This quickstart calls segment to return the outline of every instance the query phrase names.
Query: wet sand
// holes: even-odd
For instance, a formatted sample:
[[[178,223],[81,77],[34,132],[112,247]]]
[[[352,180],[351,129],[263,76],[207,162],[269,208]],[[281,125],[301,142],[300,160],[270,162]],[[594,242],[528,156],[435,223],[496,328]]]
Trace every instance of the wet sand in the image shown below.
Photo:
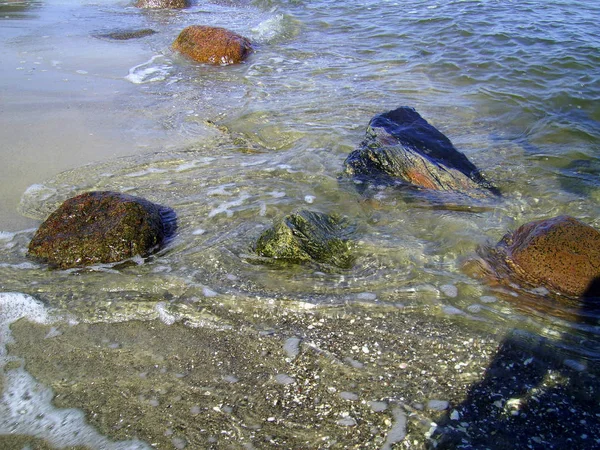
[[[3,184],[0,199],[0,231],[15,231],[35,226],[38,222],[22,216],[18,211],[19,200],[26,189],[33,184],[41,183],[65,170],[121,156],[158,150],[177,141],[178,137],[166,132],[152,117],[152,106],[147,98],[140,97],[139,87],[125,79],[130,68],[149,59],[152,55],[149,51],[135,44],[124,47],[86,35],[71,39],[69,24],[57,22],[65,35],[38,35],[45,33],[56,33],[54,18],[49,18],[32,31],[25,20],[21,22],[0,22],[0,69],[0,159],[0,178]]]

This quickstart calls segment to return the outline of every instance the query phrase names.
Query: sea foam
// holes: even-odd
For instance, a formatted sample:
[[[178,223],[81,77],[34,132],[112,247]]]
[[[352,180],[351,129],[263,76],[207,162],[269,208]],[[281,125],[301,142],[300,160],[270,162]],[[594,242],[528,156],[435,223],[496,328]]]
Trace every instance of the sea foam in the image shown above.
[[[172,67],[166,64],[155,64],[155,60],[165,57],[162,55],[155,55],[149,60],[130,69],[128,75],[123,78],[135,84],[143,84],[153,82],[166,80]]]
[[[51,402],[54,395],[51,389],[36,381],[23,367],[4,371],[4,388],[0,400],[0,434],[17,434],[31,436],[45,440],[55,447],[82,446],[95,449],[118,450],[135,450],[150,449],[148,445],[138,440],[114,442],[98,433],[93,427],[86,423],[84,415],[81,410],[71,408],[67,409],[54,407]],[[11,324],[22,318],[37,323],[48,324],[58,320],[45,305],[28,295],[20,293],[0,293],[0,373],[8,361],[18,361],[17,357],[8,357],[6,344],[13,341],[10,329]]]

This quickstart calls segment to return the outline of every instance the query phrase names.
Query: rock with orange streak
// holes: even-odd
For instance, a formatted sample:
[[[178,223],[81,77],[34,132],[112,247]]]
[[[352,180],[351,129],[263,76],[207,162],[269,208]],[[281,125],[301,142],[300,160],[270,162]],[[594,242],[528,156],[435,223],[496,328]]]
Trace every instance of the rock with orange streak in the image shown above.
[[[450,191],[472,197],[483,198],[498,195],[499,191],[489,182],[484,177],[470,160],[455,148],[448,138],[425,120],[412,107],[400,107],[398,109],[374,116],[368,126],[365,139],[344,161],[344,172],[363,190],[370,185],[381,186],[406,186],[436,191]]]

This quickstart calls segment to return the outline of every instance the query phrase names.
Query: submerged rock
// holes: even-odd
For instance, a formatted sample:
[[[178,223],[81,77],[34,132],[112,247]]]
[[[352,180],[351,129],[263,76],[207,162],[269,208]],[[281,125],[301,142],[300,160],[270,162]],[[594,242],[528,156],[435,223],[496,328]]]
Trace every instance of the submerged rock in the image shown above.
[[[28,248],[28,254],[49,264],[54,267],[65,269],[103,263],[113,263],[138,255],[147,256],[160,247],[174,232],[176,225],[175,214],[171,209],[157,205],[144,199],[124,194],[106,191],[83,193],[66,201],[43,222],[35,234]]]
[[[236,64],[242,62],[252,51],[252,46],[250,41],[246,38],[223,28],[207,26],[194,25],[186,28],[182,31],[172,45],[173,50],[177,51],[190,58],[198,62],[220,65]]]
[[[402,185],[441,191],[453,191],[466,194],[473,197],[485,197],[491,194],[498,195],[499,191],[485,179],[465,155],[457,150],[448,138],[425,120],[412,107],[401,107],[395,110],[376,115],[369,123],[364,141],[347,158],[344,163],[344,172],[359,185],[367,186],[371,184],[388,186]]]
[[[94,36],[101,39],[114,40],[124,40],[137,39],[155,34],[156,34],[156,30],[145,28],[143,29],[127,29],[115,30],[110,32],[95,34]]]
[[[485,261],[488,270],[493,277],[500,281],[511,282],[522,285],[545,288],[552,292],[573,297],[588,297],[600,295],[598,280],[600,276],[600,231],[572,217],[563,215],[558,217],[530,222],[505,235],[494,248],[480,249],[479,253]]]
[[[350,251],[349,240],[354,230],[346,218],[307,210],[302,210],[287,216],[275,223],[273,227],[265,231],[258,240],[255,251],[262,256],[294,263],[305,263],[314,262],[327,264],[341,268],[350,268],[355,260]]]
[[[135,6],[139,8],[154,9],[179,9],[186,8],[192,5],[190,0],[136,0]]]

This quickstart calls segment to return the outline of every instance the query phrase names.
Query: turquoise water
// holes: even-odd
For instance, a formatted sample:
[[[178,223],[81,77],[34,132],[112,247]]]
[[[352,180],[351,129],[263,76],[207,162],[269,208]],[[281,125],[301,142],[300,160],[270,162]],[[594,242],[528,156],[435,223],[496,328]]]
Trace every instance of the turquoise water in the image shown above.
[[[460,269],[480,245],[494,244],[509,230],[531,220],[569,214],[599,229],[600,187],[600,54],[596,32],[600,8],[595,2],[425,1],[203,2],[181,11],[140,11],[124,1],[0,2],[0,73],[3,198],[0,207],[0,288],[25,305],[23,317],[39,317],[38,301],[45,306],[44,330],[20,322],[8,354],[23,362],[23,373],[59,393],[56,408],[79,408],[102,434],[125,443],[135,439],[164,448],[253,445],[268,448],[268,435],[279,445],[319,447],[336,445],[380,448],[414,439],[422,446],[428,439],[416,424],[436,421],[436,413],[416,408],[434,398],[460,404],[472,383],[481,378],[499,342],[516,330],[554,344],[554,358],[591,375],[600,359],[598,321],[593,314],[585,324],[575,319],[576,305],[558,305],[540,309],[501,288],[487,286]],[[484,208],[443,209],[384,190],[369,204],[337,182],[345,156],[359,144],[371,116],[404,105],[411,106],[442,132],[503,191],[503,199]],[[91,189],[110,189],[141,196],[176,210],[179,232],[170,246],[148,260],[90,270],[53,272],[25,257],[26,246],[38,224],[66,198]],[[257,263],[251,248],[261,232],[277,218],[303,207],[345,214],[359,225],[354,269],[330,273],[311,267],[274,268]],[[120,393],[68,388],[66,380],[90,380],[97,369],[84,355],[106,358],[122,379],[128,379],[126,359],[143,361],[151,352],[143,343],[155,327],[172,354],[154,354],[154,364],[173,374],[188,373],[165,363],[174,354],[189,355],[187,340],[200,335],[224,356],[216,362],[229,373],[206,367],[209,378],[180,387],[156,374],[157,392],[134,395],[140,405],[107,401]],[[192,397],[177,425],[148,421],[135,434],[114,424],[168,395],[174,405],[200,384],[211,390],[216,378],[245,392],[259,412],[238,413],[226,387],[216,389],[215,408],[231,402],[222,417],[201,422],[208,435],[192,428],[200,407]],[[189,62],[169,49],[180,30],[193,23],[223,26],[252,39],[256,52],[239,66],[210,67]],[[302,372],[291,373],[297,353],[332,363],[320,372],[303,359],[307,385],[327,399],[337,417],[322,429],[298,431],[297,422],[329,423],[317,413],[294,418],[266,400],[272,391],[243,377],[271,378],[282,399],[295,394],[283,374],[299,381]],[[25,343],[27,335],[44,337],[53,327],[61,333],[54,352],[78,355],[51,363]],[[110,30],[150,27],[158,33],[131,41],[112,41],[95,37]],[[374,383],[408,362],[415,383]],[[59,446],[75,444],[3,424],[1,433],[33,435]],[[405,319],[418,331],[408,351],[397,341]],[[448,361],[462,357],[474,364],[469,374],[458,375]],[[242,367],[245,345],[263,355]],[[234,351],[212,336],[216,329],[239,347]],[[101,448],[103,440],[89,432],[88,446]],[[275,363],[258,351],[260,346],[278,355]],[[385,413],[366,406],[371,402],[385,402]],[[218,439],[220,426],[238,436]],[[249,424],[263,416],[265,427],[254,430]],[[156,407],[146,417],[168,417]],[[346,387],[335,384],[345,377],[355,380]],[[307,374],[321,373],[322,385]],[[402,431],[403,419],[413,424]],[[439,344],[445,351],[428,351]]]

